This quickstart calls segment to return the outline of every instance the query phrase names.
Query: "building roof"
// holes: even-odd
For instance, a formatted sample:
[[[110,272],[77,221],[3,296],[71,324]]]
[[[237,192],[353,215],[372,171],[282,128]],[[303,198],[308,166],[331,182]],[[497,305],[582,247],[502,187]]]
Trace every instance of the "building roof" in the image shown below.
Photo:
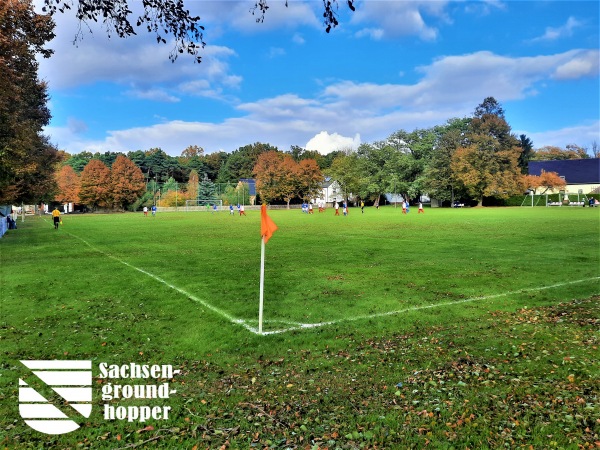
[[[600,158],[591,158],[589,159],[563,160],[535,161],[529,161],[529,174],[539,176],[543,170],[547,172],[556,172],[559,176],[563,177],[567,183],[572,184],[600,183]]]
[[[327,188],[333,184],[337,182],[331,178],[333,177],[325,177],[323,182],[321,185],[322,188]]]
[[[255,196],[256,194],[256,184],[255,179],[247,178],[243,178],[238,181],[242,183],[247,183],[249,188],[249,195],[251,196]]]

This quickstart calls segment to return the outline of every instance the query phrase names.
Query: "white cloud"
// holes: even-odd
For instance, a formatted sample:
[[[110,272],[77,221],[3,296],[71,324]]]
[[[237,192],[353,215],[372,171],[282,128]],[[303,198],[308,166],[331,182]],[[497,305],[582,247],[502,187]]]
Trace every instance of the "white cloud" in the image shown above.
[[[379,28],[364,28],[356,32],[355,36],[359,38],[366,37],[376,41],[381,40],[384,36],[385,32],[383,29]]]
[[[577,20],[573,17],[569,17],[564,25],[555,28],[553,27],[547,27],[544,34],[531,40],[531,42],[546,41],[554,41],[563,38],[572,36],[575,29],[581,27],[582,23]]]
[[[384,38],[391,38],[399,36],[416,35],[423,40],[430,41],[436,40],[438,36],[437,28],[426,23],[425,14],[440,20],[448,20],[445,11],[448,1],[419,1],[403,2],[381,1],[367,1],[361,3],[356,13],[351,16],[351,23],[359,26],[365,24],[364,28],[355,33],[357,37],[366,36],[376,40]]]
[[[282,28],[294,29],[306,26],[317,28],[322,27],[321,20],[317,18],[320,13],[319,7],[322,7],[321,2],[302,2],[288,1],[287,4],[283,2],[268,2],[269,8],[265,15],[263,21],[257,24],[257,19],[261,18],[261,13],[258,9],[252,15],[251,8],[255,2],[223,2],[234,6],[230,7],[226,17],[221,16],[215,19],[222,21],[226,20],[228,26],[245,33],[262,33]]]
[[[575,52],[572,57],[557,67],[554,73],[554,78],[561,80],[574,79],[591,76],[598,76],[599,72],[599,57],[600,53],[596,50]]]
[[[271,47],[269,48],[268,57],[271,58],[275,58],[280,57],[285,55],[286,53],[285,49],[277,47]]]
[[[301,45],[305,44],[305,40],[303,36],[299,33],[294,33],[292,40],[295,44]]]
[[[482,0],[484,1],[472,2],[465,2],[465,11],[472,14],[476,14],[481,16],[485,16],[491,14],[495,10],[503,10],[507,8],[505,2],[497,0]]]
[[[573,76],[589,75],[590,70],[567,70],[578,61],[596,61],[597,68],[598,51],[581,51],[576,50],[558,54],[515,58],[484,52],[442,57],[418,69],[422,77],[414,83],[396,84],[359,83],[342,80],[325,86],[322,91],[311,97],[288,94],[236,104],[236,118],[213,123],[204,122],[166,121],[144,127],[110,131],[102,141],[86,142],[66,130],[53,129],[53,139],[60,138],[59,143],[71,152],[92,148],[115,151],[127,151],[160,146],[170,154],[177,155],[190,144],[197,143],[210,152],[222,149],[230,151],[252,142],[267,142],[283,150],[306,142],[305,148],[315,148],[324,153],[343,147],[352,147],[360,143],[383,139],[399,129],[410,130],[442,124],[449,118],[468,116],[485,97],[492,96],[501,102],[520,100],[544,90],[544,82],[554,78],[558,80]],[[178,85],[179,92],[193,92],[195,96],[202,90],[206,96],[214,86],[205,79],[199,79]],[[572,129],[559,132],[563,134],[579,131]],[[552,132],[543,132],[546,137]]]
[[[344,137],[337,133],[330,134],[326,131],[321,131],[307,142],[304,148],[308,150],[316,150],[325,155],[334,151],[350,149],[356,150],[361,143],[359,134],[357,134],[353,137]]]
[[[535,148],[540,148],[546,146],[555,146],[563,148],[570,144],[574,144],[591,149],[591,144],[594,142],[600,143],[600,121],[596,120],[589,123],[581,124],[554,130],[548,130],[537,132],[520,131],[515,133],[519,134],[524,133],[531,139],[534,144]]]
[[[125,94],[134,98],[153,101],[172,103],[176,103],[180,101],[180,99],[167,93],[166,91],[160,89],[138,90],[134,89],[125,92]]]

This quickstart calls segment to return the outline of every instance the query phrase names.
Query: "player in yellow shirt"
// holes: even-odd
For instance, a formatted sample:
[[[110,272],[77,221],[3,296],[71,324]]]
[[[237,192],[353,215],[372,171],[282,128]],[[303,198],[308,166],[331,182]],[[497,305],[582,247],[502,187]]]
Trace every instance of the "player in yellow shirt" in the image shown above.
[[[52,212],[52,215],[55,229],[58,229],[60,221],[60,213],[56,206]]]

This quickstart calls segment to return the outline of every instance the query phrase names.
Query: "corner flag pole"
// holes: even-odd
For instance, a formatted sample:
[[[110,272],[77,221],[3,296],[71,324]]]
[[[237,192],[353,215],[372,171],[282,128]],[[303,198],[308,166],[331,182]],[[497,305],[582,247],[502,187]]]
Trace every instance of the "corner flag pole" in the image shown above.
[[[272,235],[278,228],[274,222],[270,218],[267,213],[266,204],[261,205],[261,256],[260,279],[260,290],[259,313],[259,322],[258,333],[262,335],[263,315],[264,280],[265,249],[266,244]]]
[[[264,286],[264,274],[265,252],[265,240],[263,236],[261,239],[261,255],[260,278],[260,285],[259,308],[259,318],[258,333],[262,335],[263,313]]]

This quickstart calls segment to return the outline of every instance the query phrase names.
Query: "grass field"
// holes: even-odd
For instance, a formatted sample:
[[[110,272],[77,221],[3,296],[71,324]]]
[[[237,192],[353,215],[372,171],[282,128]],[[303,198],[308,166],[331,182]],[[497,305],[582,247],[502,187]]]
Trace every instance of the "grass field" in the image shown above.
[[[260,260],[259,213],[251,210],[247,217],[229,216],[227,212],[165,213],[153,218],[138,214],[66,215],[62,228],[54,230],[49,217],[28,217],[0,240],[2,291],[0,295],[0,447],[13,448],[366,448],[529,448],[593,448],[600,445],[599,373],[600,210],[587,208],[542,208],[428,209],[421,215],[388,208],[351,209],[348,217],[333,217],[333,210],[308,216],[296,210],[269,212],[279,228],[266,247],[264,335],[257,334]],[[172,406],[170,419],[144,422],[108,421],[101,416],[104,405],[134,405],[144,401],[129,399],[103,401],[100,392],[103,382],[94,366],[93,412],[80,429],[66,435],[50,436],[30,430],[19,415],[18,380],[26,371],[19,360],[92,360],[94,364],[172,364],[182,371],[171,382],[178,394],[154,401]]]

